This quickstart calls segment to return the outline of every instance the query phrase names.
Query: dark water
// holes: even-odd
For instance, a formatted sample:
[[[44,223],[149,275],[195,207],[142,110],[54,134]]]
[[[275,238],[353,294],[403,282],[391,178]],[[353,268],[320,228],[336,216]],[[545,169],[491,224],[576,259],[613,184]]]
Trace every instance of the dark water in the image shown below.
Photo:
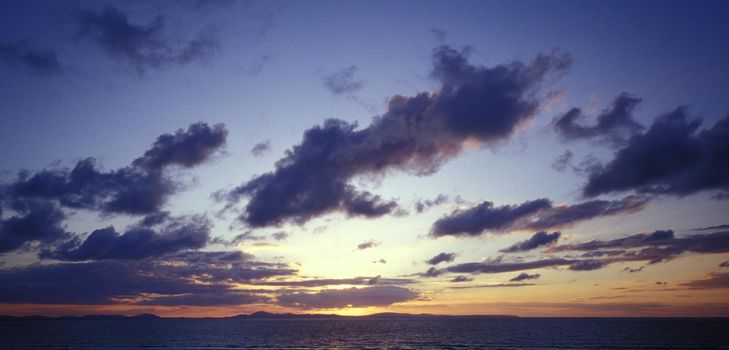
[[[137,320],[0,321],[0,349],[155,349],[159,348],[192,349],[283,348],[290,349],[318,348],[335,349],[563,349],[729,349],[729,319],[661,319],[639,318],[541,318],[497,319],[396,319],[276,320],[196,319]]]

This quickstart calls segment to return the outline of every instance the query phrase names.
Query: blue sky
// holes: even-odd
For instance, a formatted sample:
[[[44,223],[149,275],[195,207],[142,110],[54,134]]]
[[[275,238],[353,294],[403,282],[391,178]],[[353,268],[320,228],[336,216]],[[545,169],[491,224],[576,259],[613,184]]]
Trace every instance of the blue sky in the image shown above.
[[[728,201],[711,198],[726,193],[728,180],[720,141],[708,138],[702,149],[717,149],[713,163],[686,168],[703,180],[688,185],[667,173],[645,183],[619,183],[592,197],[583,196],[584,186],[602,170],[621,153],[634,154],[627,139],[614,145],[599,141],[605,134],[565,140],[554,123],[574,108],[582,108],[581,125],[594,125],[623,92],[641,100],[628,116],[643,128],[629,135],[646,137],[659,116],[686,105],[685,116],[704,120],[691,138],[697,139],[728,114],[729,59],[727,5],[720,1],[509,1],[371,1],[367,2],[211,1],[161,2],[9,1],[0,5],[0,159],[2,224],[7,237],[29,237],[29,233],[12,231],[12,219],[25,217],[14,200],[41,200],[62,210],[65,236],[54,240],[23,238],[21,247],[0,253],[8,277],[0,278],[0,311],[22,314],[38,303],[40,313],[150,309],[161,314],[221,315],[256,309],[368,313],[382,309],[412,312],[556,314],[556,302],[578,315],[591,313],[584,305],[593,297],[616,297],[615,314],[625,314],[624,303],[659,303],[665,307],[645,311],[651,315],[702,314],[708,302],[720,307],[706,309],[726,316],[729,302],[721,293],[728,287],[690,289],[692,281],[729,279],[720,266],[729,252],[685,249],[657,263],[641,260],[610,261],[605,268],[576,272],[568,263],[545,266],[527,288],[475,288],[480,285],[509,283],[510,274],[470,273],[472,289],[452,290],[448,281],[457,274],[441,263],[439,277],[422,276],[429,267],[424,261],[442,252],[456,252],[453,264],[476,262],[512,262],[574,257],[555,248],[592,240],[606,241],[671,229],[677,239],[704,233],[692,229],[727,224]],[[399,139],[374,126],[373,117],[386,117],[393,96],[447,96],[448,79],[433,74],[444,46],[476,72],[518,61],[528,66],[538,55],[569,55],[570,66],[534,80],[539,87],[521,97],[538,101],[539,108],[497,138],[425,136],[457,143],[458,150],[438,161],[437,171],[421,175],[412,167],[390,163],[382,170],[349,170],[330,164],[333,173],[353,171],[331,180],[355,188],[355,197],[369,192],[368,205],[395,204],[386,214],[355,214],[343,202],[308,217],[281,216],[283,221],[255,224],[250,203],[266,188],[276,188],[285,176],[268,180],[261,174],[284,174],[277,165],[300,158],[294,150],[306,140],[304,133],[332,118]],[[73,304],[58,297],[57,303],[16,297],[17,290],[9,288],[33,262],[70,269],[68,259],[41,255],[44,249],[59,252],[64,243],[79,245],[98,229],[113,226],[120,237],[146,215],[162,212],[178,218],[204,217],[206,241],[141,259],[101,257],[82,259],[84,265],[113,263],[136,271],[176,259],[172,253],[234,251],[249,254],[255,270],[271,264],[297,272],[237,280],[222,291],[246,294],[239,302],[177,304],[131,301],[94,301],[96,309],[78,306],[56,309],[49,305]],[[128,167],[144,172],[159,171],[176,186],[152,212],[118,212],[89,205],[74,207],[51,195],[21,195],[16,191],[23,169],[30,176],[46,170],[62,177],[85,157],[94,157],[100,174]],[[434,238],[433,227],[440,219],[461,217],[487,200],[495,210],[547,197],[552,205],[535,216],[592,200],[620,202],[631,195],[644,196],[645,206],[612,214],[598,215],[545,229],[561,232],[560,240],[514,257],[498,251],[532,236],[537,230],[516,225]],[[209,129],[222,122],[226,134],[189,163],[174,157],[158,169],[134,166],[163,134],[177,133],[182,149],[200,135],[187,127],[202,121]],[[306,308],[307,297],[351,289],[382,288],[393,302]],[[371,286],[343,283],[296,289],[241,292],[266,282],[359,277],[408,279]],[[413,205],[441,195],[448,198],[419,213]],[[568,150],[573,157],[562,170],[555,169],[555,161]],[[583,300],[560,295],[575,282]],[[246,184],[254,187],[239,198],[225,197]],[[677,291],[657,292],[654,283],[666,281]],[[544,303],[534,312],[513,303]],[[679,296],[690,294],[705,301],[698,306]],[[283,204],[301,197],[294,193],[277,199]],[[170,232],[149,228],[156,237],[169,238]],[[625,297],[618,287],[644,290]],[[231,241],[245,231],[257,238]],[[288,292],[301,300],[299,304],[286,303]],[[169,295],[198,295],[193,290],[178,291]],[[286,239],[274,239],[274,232],[287,232]],[[371,241],[374,247],[360,250],[357,245]],[[723,238],[724,230],[705,231]],[[259,156],[250,150],[263,142]],[[646,266],[636,274],[621,271]],[[314,169],[302,159],[300,169]],[[110,291],[109,298],[126,291]],[[108,199],[103,191],[92,195]]]

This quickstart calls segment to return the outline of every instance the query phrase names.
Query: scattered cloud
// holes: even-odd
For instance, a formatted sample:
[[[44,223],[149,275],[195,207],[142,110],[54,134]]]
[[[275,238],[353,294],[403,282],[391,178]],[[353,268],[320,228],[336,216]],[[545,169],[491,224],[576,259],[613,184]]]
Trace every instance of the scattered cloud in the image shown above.
[[[323,79],[323,84],[333,95],[351,94],[363,88],[364,84],[363,80],[357,80],[354,76],[358,69],[356,65],[352,65],[348,67],[327,75]]]
[[[363,250],[373,248],[378,246],[382,243],[373,240],[369,240],[369,241],[358,244],[356,250]]]
[[[693,231],[709,231],[724,230],[729,229],[729,224],[723,224],[719,225],[709,226],[698,228],[693,229]]]
[[[456,283],[465,282],[469,282],[474,280],[473,278],[462,275],[459,275],[450,280],[450,282]]]
[[[488,288],[492,288],[515,287],[523,287],[532,286],[536,284],[530,283],[501,283],[497,284],[485,284],[479,285],[457,286],[452,286],[448,289],[469,289]]]
[[[265,239],[265,237],[264,236],[256,235],[251,231],[247,231],[245,232],[237,235],[231,240],[229,244],[232,245],[237,245],[242,243],[246,241],[261,241]]]
[[[283,231],[273,232],[272,236],[275,240],[279,241],[287,239],[289,236],[290,235],[286,232]]]
[[[534,274],[522,273],[510,279],[510,282],[518,282],[526,280],[531,280],[538,279],[542,276],[538,273]]]
[[[444,30],[439,28],[433,27],[428,30],[430,34],[434,37],[436,41],[440,43],[444,43],[447,37],[447,32]]]
[[[220,42],[217,31],[211,28],[207,28],[201,31],[193,38],[186,40],[173,39],[173,35],[167,34],[168,19],[162,16],[157,16],[146,24],[134,24],[125,13],[111,6],[106,6],[101,12],[85,9],[78,9],[75,13],[74,19],[78,25],[77,37],[95,44],[105,51],[108,56],[117,61],[128,65],[142,75],[148,69],[162,69],[174,65],[183,65],[206,59],[219,49]]]
[[[443,194],[439,194],[435,199],[429,200],[431,199],[425,200],[417,200],[415,203],[415,208],[417,213],[421,213],[430,208],[436,206],[449,202],[449,197]]]
[[[633,117],[633,112],[635,108],[641,101],[641,99],[627,93],[623,93],[614,100],[611,108],[602,112],[597,118],[597,123],[591,126],[584,126],[580,121],[586,118],[582,110],[578,108],[573,108],[562,116],[554,120],[553,125],[563,141],[571,141],[581,139],[596,139],[616,145],[624,143],[628,138],[641,131],[644,127],[635,121]]]
[[[583,256],[591,257],[600,256],[609,256],[608,259],[622,261],[649,261],[649,263],[655,263],[672,259],[678,255],[685,253],[722,253],[729,252],[729,231],[716,232],[705,234],[690,235],[682,237],[675,237],[673,230],[658,230],[651,233],[641,233],[622,238],[605,241],[595,240],[583,243],[559,245],[550,249],[555,252],[568,251],[584,251]]]
[[[545,198],[528,201],[518,205],[510,205],[496,206],[491,202],[487,201],[467,209],[457,209],[449,214],[438,219],[432,226],[430,234],[435,237],[450,235],[455,236],[479,236],[486,232],[497,233],[521,230],[544,230],[572,226],[578,222],[598,217],[632,213],[642,210],[648,203],[648,199],[636,196],[629,196],[619,200],[593,200],[571,205],[553,205],[551,201]]]
[[[50,76],[60,73],[62,69],[55,51],[51,49],[43,49],[39,48],[34,44],[28,41],[23,40],[0,43],[0,60],[11,66],[21,66],[28,69],[32,72],[44,76]]]
[[[688,281],[680,284],[680,286],[690,289],[729,289],[729,273],[710,273],[704,279]]]
[[[415,280],[411,279],[397,278],[384,278],[378,275],[373,277],[360,277],[335,279],[327,278],[298,280],[276,281],[264,281],[253,283],[257,286],[297,287],[308,287],[306,288],[316,287],[346,285],[403,285],[415,283]]]
[[[270,151],[271,145],[270,140],[265,140],[254,145],[251,150],[250,153],[254,156],[261,156],[265,154]]]
[[[442,252],[431,258],[425,262],[431,265],[436,265],[443,262],[451,262],[455,259],[456,255],[455,253],[448,253]]]
[[[561,233],[557,231],[550,234],[545,231],[539,231],[527,240],[520,242],[516,243],[510,247],[500,250],[500,252],[511,253],[527,251],[535,249],[544,246],[550,245],[556,243],[559,238]]]

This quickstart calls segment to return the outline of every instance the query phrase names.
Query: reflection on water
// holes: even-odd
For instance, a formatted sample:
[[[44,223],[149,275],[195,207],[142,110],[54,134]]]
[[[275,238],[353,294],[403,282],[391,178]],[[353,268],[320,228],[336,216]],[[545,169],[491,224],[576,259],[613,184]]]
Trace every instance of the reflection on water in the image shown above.
[[[532,318],[510,319],[477,318],[464,319],[356,319],[282,320],[196,319],[120,320],[88,320],[0,321],[0,349],[134,349],[139,348],[212,349],[263,348],[306,349],[315,348],[338,349],[456,349],[469,348],[492,349],[696,349],[729,349],[729,319],[661,319],[639,318]]]

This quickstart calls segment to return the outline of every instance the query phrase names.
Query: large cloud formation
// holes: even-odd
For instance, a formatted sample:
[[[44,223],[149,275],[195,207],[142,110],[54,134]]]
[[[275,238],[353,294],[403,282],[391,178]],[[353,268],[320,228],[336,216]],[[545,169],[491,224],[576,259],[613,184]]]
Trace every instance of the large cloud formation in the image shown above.
[[[397,95],[390,97],[386,113],[373,119],[370,125],[359,130],[357,124],[335,119],[331,119],[306,131],[300,144],[287,151],[286,156],[277,162],[275,171],[257,176],[223,196],[232,206],[245,197],[249,198],[240,220],[253,227],[274,226],[288,222],[303,223],[315,217],[337,210],[351,216],[378,217],[397,210],[397,204],[366,192],[359,191],[348,182],[357,175],[381,173],[391,169],[405,170],[420,175],[432,174],[446,161],[461,153],[466,143],[485,145],[493,145],[508,138],[537,114],[546,96],[541,87],[548,76],[563,73],[570,65],[570,56],[557,52],[539,56],[529,63],[515,62],[489,68],[471,65],[463,53],[446,46],[435,49],[433,56],[434,67],[433,76],[441,82],[441,88],[435,92],[424,92],[412,97]]]
[[[646,132],[632,137],[625,146],[617,152],[612,160],[603,166],[597,167],[590,175],[587,183],[583,190],[585,196],[591,197],[607,193],[633,190],[641,193],[668,194],[682,196],[705,190],[729,191],[729,116],[722,118],[712,128],[700,130],[702,121],[690,118],[685,108],[681,107],[658,118]]]
[[[113,226],[93,231],[82,243],[77,237],[63,244],[54,250],[43,250],[39,257],[73,261],[119,259],[130,259],[135,260],[166,255],[172,253],[185,250],[202,248],[210,241],[210,229],[211,223],[203,217],[172,219],[157,231],[154,227],[142,226],[135,226],[120,235]]]
[[[33,199],[56,200],[62,205],[69,208],[98,210],[106,213],[118,213],[138,215],[158,212],[177,188],[173,180],[165,176],[164,170],[173,166],[191,168],[204,162],[223,146],[227,137],[227,131],[222,123],[211,127],[204,123],[195,123],[186,130],[179,129],[175,134],[166,134],[159,136],[150,149],[142,156],[134,160],[131,165],[115,170],[104,172],[97,167],[95,159],[91,158],[82,159],[69,171],[65,169],[51,169],[33,173],[23,171],[13,183],[2,186],[2,191],[8,199]]]
[[[211,127],[204,123],[196,123],[183,130],[159,136],[150,148],[128,166],[112,171],[99,170],[93,158],[81,159],[71,170],[60,168],[48,169],[37,172],[21,171],[16,180],[0,185],[0,253],[16,250],[34,242],[50,244],[67,238],[72,234],[65,232],[63,224],[67,216],[62,209],[86,209],[108,214],[147,215],[145,227],[168,219],[162,209],[169,197],[177,191],[179,186],[165,171],[172,167],[192,168],[208,160],[226,143],[227,131],[222,123]],[[67,260],[105,259],[118,257],[137,258],[179,250],[183,248],[201,248],[208,240],[208,224],[202,224],[203,219],[199,219],[197,224],[166,229],[161,235],[147,228],[139,227],[121,235],[112,228],[97,230],[80,246],[77,238],[66,242],[56,251],[46,256]],[[131,250],[131,243],[138,243],[142,245]]]
[[[31,242],[35,242],[48,243],[67,238],[70,234],[64,230],[63,223],[67,216],[53,203],[41,201],[21,201],[14,203],[13,208],[19,215],[13,216],[6,219],[0,219],[0,254],[18,249]]]
[[[112,304],[173,305],[235,305],[259,302],[269,299],[256,292],[237,289],[236,283],[248,283],[276,276],[292,276],[296,271],[283,266],[258,262],[242,252],[182,252],[153,261],[127,261],[113,260],[45,265],[36,265],[0,270],[0,303],[79,304]]]
[[[496,233],[520,230],[543,230],[570,226],[582,221],[598,217],[632,213],[642,210],[648,203],[648,198],[629,196],[619,200],[593,200],[571,205],[553,205],[551,201],[545,198],[528,201],[518,205],[510,205],[496,206],[491,202],[487,201],[468,209],[458,209],[439,219],[433,224],[430,232],[431,236],[438,237],[450,235],[455,236],[478,236],[486,232]]]

